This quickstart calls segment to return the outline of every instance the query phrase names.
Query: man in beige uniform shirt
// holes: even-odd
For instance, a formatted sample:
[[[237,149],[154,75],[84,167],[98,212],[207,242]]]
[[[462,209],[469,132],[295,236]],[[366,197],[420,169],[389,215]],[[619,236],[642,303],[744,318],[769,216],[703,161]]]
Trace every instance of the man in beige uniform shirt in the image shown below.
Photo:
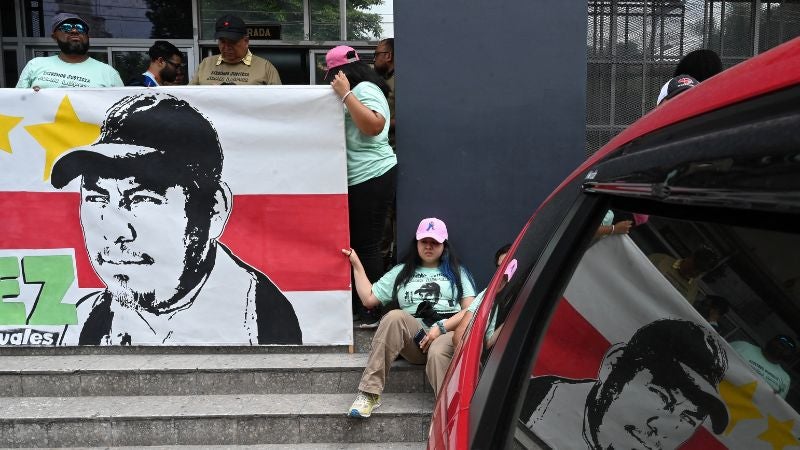
[[[239,17],[231,15],[225,15],[217,20],[215,28],[215,37],[218,41],[220,54],[207,57],[202,60],[190,84],[195,85],[243,84],[256,85],[260,84],[269,85],[280,85],[281,81],[277,69],[267,60],[252,54],[249,50],[249,37],[244,21]]]

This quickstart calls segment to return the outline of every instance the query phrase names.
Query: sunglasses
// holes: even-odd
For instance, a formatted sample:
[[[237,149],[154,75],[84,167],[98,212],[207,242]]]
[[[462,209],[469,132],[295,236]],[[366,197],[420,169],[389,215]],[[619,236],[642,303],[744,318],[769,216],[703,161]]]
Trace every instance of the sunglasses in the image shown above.
[[[782,335],[776,337],[776,340],[784,345],[784,346],[793,350],[796,348],[796,345],[792,339],[786,336]]]
[[[84,34],[88,31],[86,25],[79,23],[63,23],[56,28],[65,33],[69,33],[75,30],[80,34]]]

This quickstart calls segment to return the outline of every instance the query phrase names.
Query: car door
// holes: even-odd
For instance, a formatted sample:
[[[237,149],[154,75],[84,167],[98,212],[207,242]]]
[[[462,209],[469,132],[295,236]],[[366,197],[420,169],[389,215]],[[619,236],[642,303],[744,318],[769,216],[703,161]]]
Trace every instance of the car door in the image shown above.
[[[501,290],[489,293],[485,313],[478,313],[470,337],[483,336],[493,322],[494,340],[483,339],[478,377],[470,408],[469,440],[471,448],[606,448],[610,445],[631,448],[759,448],[797,442],[799,397],[793,381],[799,379],[796,341],[800,331],[800,239],[797,234],[800,211],[800,139],[796,132],[800,119],[795,107],[800,91],[794,86],[683,121],[637,139],[584,171],[560,189],[537,214],[515,244],[510,257],[520,265],[513,279]],[[599,223],[610,209],[621,220],[636,222],[629,235],[598,236]],[[726,314],[712,318],[708,313],[717,296],[727,300]],[[706,249],[712,255],[695,273],[684,270]],[[631,367],[621,376],[620,367]]]

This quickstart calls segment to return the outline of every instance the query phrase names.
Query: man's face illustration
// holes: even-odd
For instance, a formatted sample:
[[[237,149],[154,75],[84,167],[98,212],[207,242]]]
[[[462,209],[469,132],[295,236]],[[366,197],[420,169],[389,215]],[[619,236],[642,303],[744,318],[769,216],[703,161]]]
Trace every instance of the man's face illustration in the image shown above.
[[[432,303],[437,303],[439,298],[438,292],[427,291],[422,293],[423,299],[424,301],[428,301]]]
[[[598,429],[593,431],[597,441],[603,449],[627,450],[632,449],[673,449],[689,439],[706,418],[706,413],[686,397],[680,389],[664,387],[654,382],[654,377],[650,370],[646,368],[638,372],[633,379],[624,385],[609,407]]]
[[[186,232],[191,227],[186,213],[187,195],[181,186],[155,188],[144,186],[133,177],[123,178],[84,177],[81,190],[81,219],[87,250],[94,269],[106,285],[115,300],[129,306],[162,307],[180,292],[181,279],[188,268],[197,266],[197,256],[191,256],[205,253],[207,243]]]

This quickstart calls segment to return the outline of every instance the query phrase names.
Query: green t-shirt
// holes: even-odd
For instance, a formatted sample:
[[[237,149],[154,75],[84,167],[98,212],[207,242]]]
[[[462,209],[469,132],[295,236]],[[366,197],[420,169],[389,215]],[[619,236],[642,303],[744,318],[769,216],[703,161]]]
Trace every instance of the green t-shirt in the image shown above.
[[[497,312],[496,308],[492,310],[488,325],[485,334],[485,340],[489,340],[494,333],[496,328]],[[486,289],[483,289],[475,298],[468,308],[471,313],[475,314],[480,306],[485,295]]]
[[[61,60],[57,55],[46,57],[36,57],[29,61],[23,70],[15,87],[20,88],[29,88],[36,86],[43,88],[99,87],[122,87],[123,83],[117,71],[109,65],[91,58],[79,63],[68,63]]]
[[[474,287],[466,271],[462,268],[461,273],[462,297],[455,299],[456,289],[438,268],[432,268],[418,267],[406,285],[398,287],[398,299],[401,309],[412,315],[416,313],[418,305],[426,300],[432,303],[435,311],[444,314],[454,314],[461,310],[461,298],[474,296]],[[395,280],[403,267],[401,263],[390,270],[373,285],[372,292],[384,305],[391,302]]]
[[[378,113],[385,118],[384,129],[377,136],[369,136],[362,133],[352,120],[349,111],[345,110],[345,123],[347,158],[348,186],[352,186],[384,174],[397,164],[397,159],[388,141],[388,133],[391,116],[387,99],[381,90],[376,84],[369,82],[361,82],[352,89],[352,94],[369,109]]]
[[[469,311],[474,314],[480,306],[481,303],[484,297],[486,290],[485,288],[484,290],[479,293],[468,307],[468,311]]]
[[[765,358],[760,348],[754,345],[744,341],[736,341],[729,344],[770,387],[779,395],[784,399],[788,393],[790,382],[790,376],[780,365],[769,361]]]

